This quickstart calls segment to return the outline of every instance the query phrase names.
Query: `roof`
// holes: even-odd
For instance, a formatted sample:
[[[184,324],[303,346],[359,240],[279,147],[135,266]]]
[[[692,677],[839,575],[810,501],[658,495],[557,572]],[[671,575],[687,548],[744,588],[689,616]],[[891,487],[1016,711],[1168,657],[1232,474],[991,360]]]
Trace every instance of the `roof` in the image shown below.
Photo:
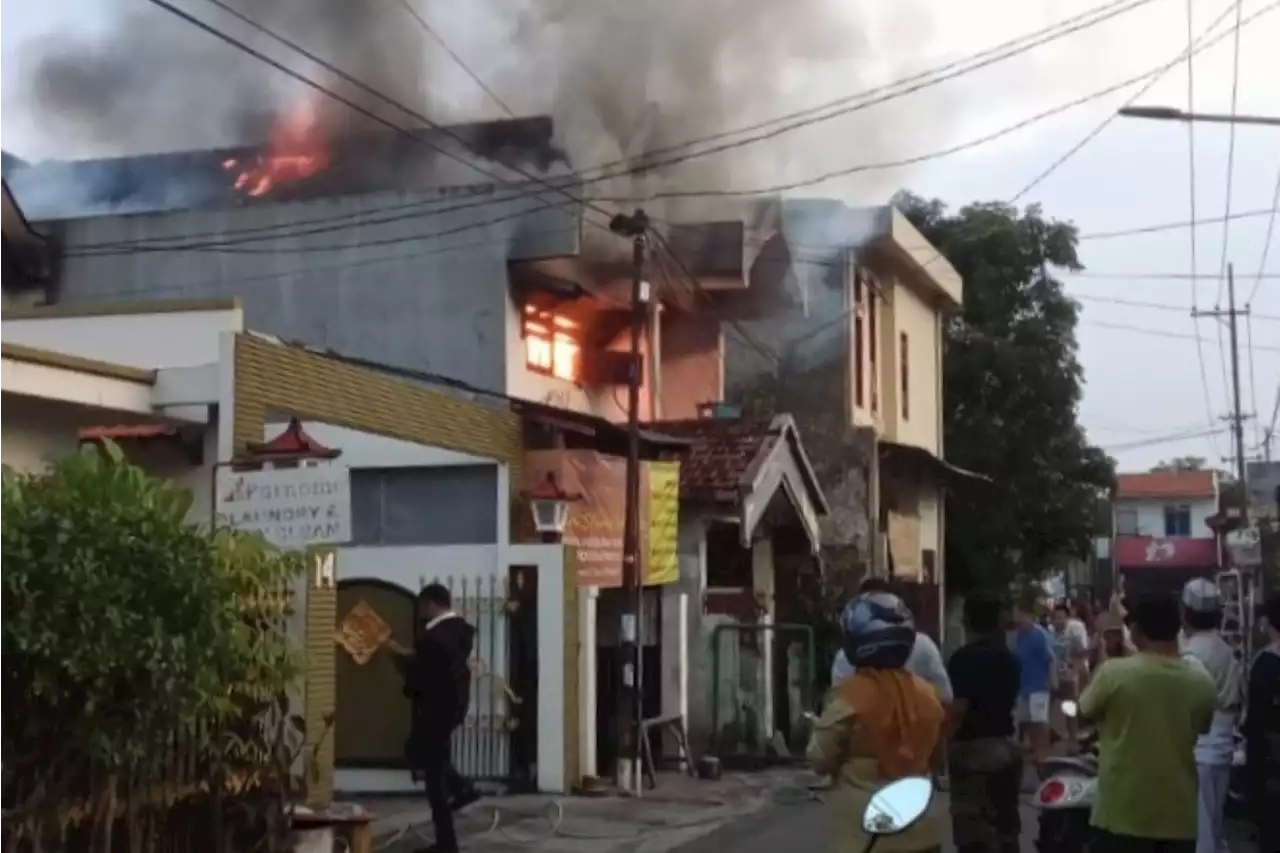
[[[217,298],[159,299],[123,301],[95,300],[5,309],[4,320],[26,320],[129,315],[147,315],[172,313],[228,311],[243,309],[240,297],[218,297]]]
[[[1214,499],[1218,496],[1217,473],[1211,470],[1195,470],[1191,471],[1177,471],[1118,474],[1116,478],[1115,499],[1120,500],[1191,499]]]
[[[155,370],[148,370],[70,355],[63,353],[24,345],[9,343],[0,343],[0,355],[5,359],[111,378],[141,384],[154,385],[157,373]]]
[[[626,438],[626,425],[616,423],[605,418],[565,408],[497,394],[507,400],[513,412],[529,420],[581,435],[593,438]],[[682,451],[689,447],[690,442],[683,437],[667,433],[665,424],[660,424],[658,430],[645,428],[640,429],[640,439],[652,449]]]
[[[290,190],[269,193],[260,200],[248,198],[229,179],[225,162],[256,158],[264,145],[157,153],[102,159],[8,163],[4,178],[31,219],[42,221],[120,214],[220,208],[257,203],[272,203],[288,198],[347,195],[377,191],[468,186],[521,180],[516,165],[545,172],[566,162],[566,155],[555,145],[552,119],[544,115],[458,125],[409,133],[378,132],[350,136],[331,146],[330,166],[310,178],[293,183]],[[49,185],[78,187],[83,191],[68,195],[42,192]],[[482,161],[496,164],[485,169],[495,177],[486,177],[463,163]]]
[[[769,420],[712,418],[656,422],[650,425],[665,434],[685,439],[691,444],[682,458],[680,482],[682,498],[737,504],[741,515],[741,534],[744,546],[750,542],[753,533],[778,490],[783,490],[800,517],[815,550],[820,546],[816,515],[829,513],[829,507],[802,445],[794,420],[788,415],[780,415]]]

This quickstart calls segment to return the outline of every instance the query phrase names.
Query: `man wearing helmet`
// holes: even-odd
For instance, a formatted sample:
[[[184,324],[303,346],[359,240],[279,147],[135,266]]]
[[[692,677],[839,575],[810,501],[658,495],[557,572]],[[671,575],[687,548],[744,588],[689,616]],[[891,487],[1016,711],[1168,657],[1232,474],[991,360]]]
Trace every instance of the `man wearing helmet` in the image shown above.
[[[835,784],[828,798],[832,811],[834,853],[862,853],[869,841],[862,829],[861,817],[872,795],[887,783],[906,777],[928,775],[941,740],[944,712],[935,688],[905,668],[917,638],[909,613],[901,599],[889,592],[862,592],[847,605],[839,619],[844,651],[854,672],[836,683],[816,724],[806,753],[816,772],[833,777]],[[941,850],[943,829],[941,809],[934,805],[927,815],[903,833],[877,839],[879,853],[934,853]]]
[[[917,630],[906,668],[935,687],[943,704],[948,705],[952,700],[952,686],[938,645],[926,634]],[[855,672],[843,647],[837,653],[832,667],[831,682],[833,686]],[[860,585],[859,594],[892,591],[888,582],[880,578],[868,578]],[[909,621],[912,615],[908,612]]]
[[[1194,578],[1184,586],[1181,596],[1183,634],[1180,638],[1180,653],[1190,664],[1202,667],[1212,679],[1217,693],[1217,705],[1210,730],[1197,739],[1195,750],[1198,778],[1197,853],[1220,853],[1227,850],[1223,824],[1225,802],[1229,786],[1236,722],[1241,703],[1242,669],[1233,649],[1219,633],[1223,610],[1220,592],[1216,584],[1206,578]]]

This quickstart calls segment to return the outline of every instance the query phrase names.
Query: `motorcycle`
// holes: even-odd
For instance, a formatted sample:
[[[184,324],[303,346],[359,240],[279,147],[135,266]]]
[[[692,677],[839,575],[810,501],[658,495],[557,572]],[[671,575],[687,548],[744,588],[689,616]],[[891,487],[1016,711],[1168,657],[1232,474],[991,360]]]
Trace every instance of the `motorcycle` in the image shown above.
[[[1088,847],[1090,814],[1096,794],[1098,766],[1096,735],[1085,735],[1080,738],[1081,755],[1048,758],[1038,766],[1043,779],[1034,796],[1033,804],[1039,811],[1037,846],[1039,853],[1079,853]],[[1069,718],[1078,717],[1078,704],[1071,700],[1064,700],[1061,705],[1062,713]]]

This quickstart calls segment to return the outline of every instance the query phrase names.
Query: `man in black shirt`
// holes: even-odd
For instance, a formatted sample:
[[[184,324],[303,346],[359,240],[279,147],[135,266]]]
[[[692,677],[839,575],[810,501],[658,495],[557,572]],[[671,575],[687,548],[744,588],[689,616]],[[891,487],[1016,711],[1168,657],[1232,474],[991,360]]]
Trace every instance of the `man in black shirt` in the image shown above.
[[[454,729],[464,721],[468,712],[471,682],[469,659],[474,647],[475,629],[451,609],[451,595],[443,585],[435,583],[423,587],[418,597],[419,617],[422,623],[413,650],[391,648],[400,659],[405,676],[405,694],[413,703],[411,729],[407,750],[410,765],[423,773],[435,830],[436,843],[422,853],[457,853],[459,848],[451,812],[476,800],[479,794],[453,767],[451,759],[451,740]]]
[[[1022,772],[1022,754],[1015,737],[1014,717],[1019,691],[1021,666],[1008,646],[1003,629],[1004,603],[995,597],[975,593],[965,601],[965,623],[973,640],[955,652],[947,665],[954,694],[951,716],[952,735],[949,756],[953,834],[958,853],[1018,853],[1021,828],[1019,801]]]
[[[1258,835],[1258,850],[1263,851],[1280,851],[1280,592],[1272,592],[1260,608],[1260,621],[1265,622],[1270,643],[1255,656],[1249,671],[1246,712],[1243,729],[1246,740],[1246,765],[1249,804]]]

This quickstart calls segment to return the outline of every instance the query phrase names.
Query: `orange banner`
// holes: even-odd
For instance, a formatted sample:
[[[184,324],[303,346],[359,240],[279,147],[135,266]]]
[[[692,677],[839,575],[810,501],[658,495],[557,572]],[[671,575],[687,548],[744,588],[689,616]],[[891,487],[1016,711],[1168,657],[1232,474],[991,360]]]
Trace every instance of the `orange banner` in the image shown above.
[[[622,583],[622,565],[625,501],[625,460],[619,457],[607,456],[591,450],[527,451],[525,459],[525,484],[530,489],[546,481],[548,473],[552,473],[563,492],[580,495],[581,499],[570,503],[563,543],[569,548],[574,549],[578,568],[577,584],[581,586],[620,587]]]

